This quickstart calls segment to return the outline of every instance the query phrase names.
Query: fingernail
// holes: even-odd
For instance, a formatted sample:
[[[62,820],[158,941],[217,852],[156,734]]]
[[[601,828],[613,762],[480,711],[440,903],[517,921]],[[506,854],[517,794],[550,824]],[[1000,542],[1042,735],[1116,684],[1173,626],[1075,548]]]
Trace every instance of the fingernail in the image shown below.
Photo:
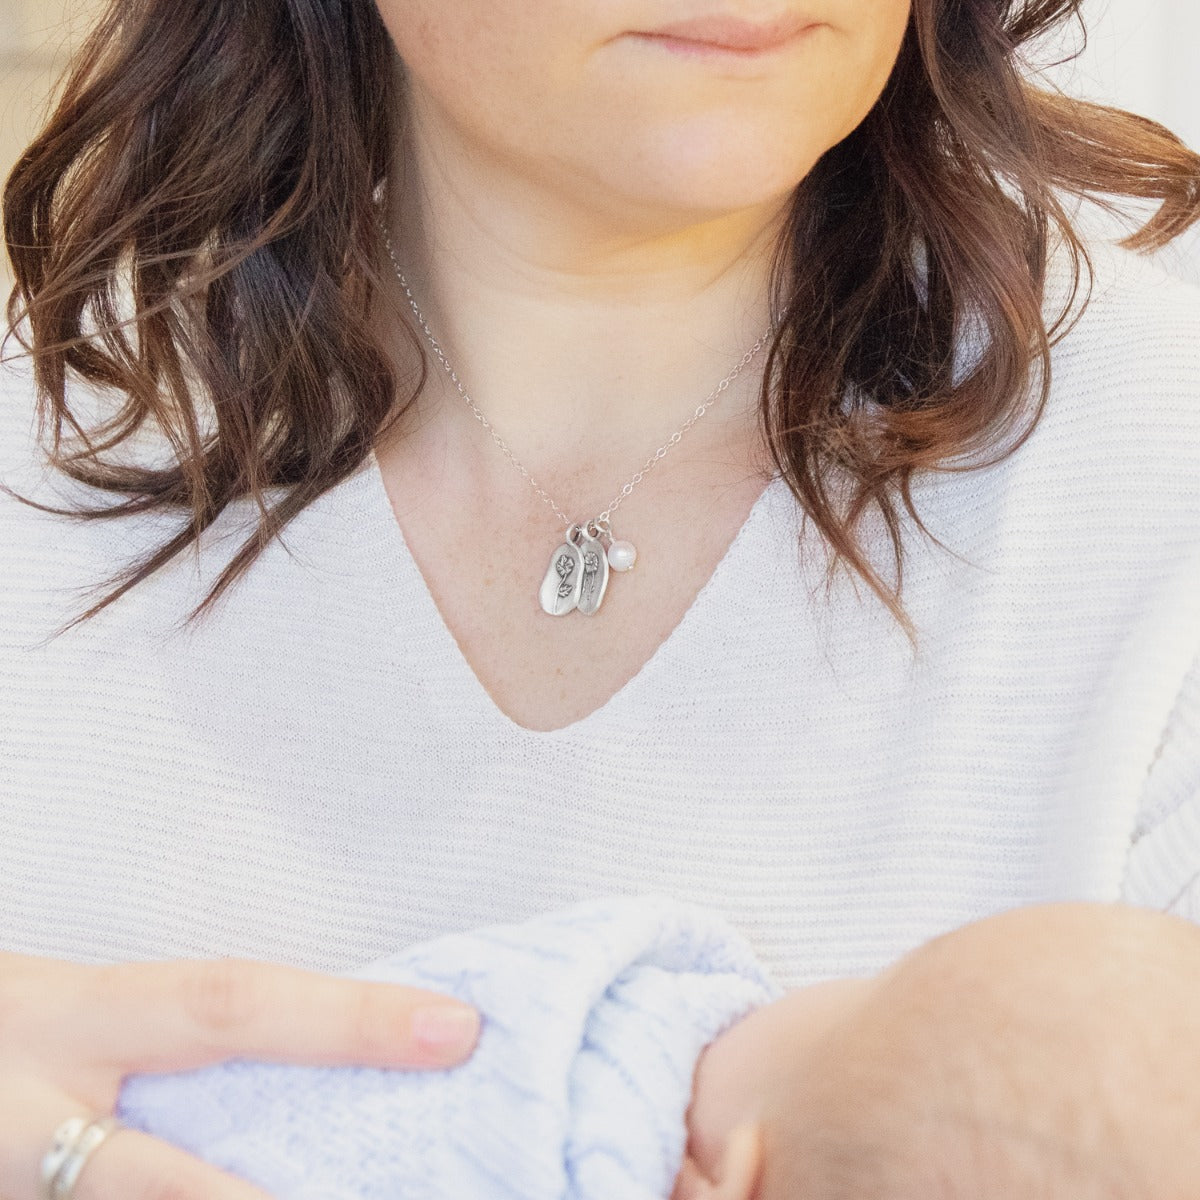
[[[480,1027],[480,1017],[475,1009],[464,1006],[443,1006],[418,1009],[413,1016],[413,1035],[421,1048],[432,1053],[439,1060],[458,1063],[476,1043]]]

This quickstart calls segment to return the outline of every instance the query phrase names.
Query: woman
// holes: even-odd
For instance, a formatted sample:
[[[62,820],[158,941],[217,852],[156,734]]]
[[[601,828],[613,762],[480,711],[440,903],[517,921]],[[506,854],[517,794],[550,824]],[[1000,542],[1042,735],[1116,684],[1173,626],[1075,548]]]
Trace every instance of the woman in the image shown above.
[[[0,899],[0,1032],[0,1196],[30,1200],[41,1163],[59,1197],[255,1195],[129,1130],[45,1157],[54,1129],[108,1113],[122,1072],[252,1054],[307,1061],[456,1062],[475,1038],[471,1014],[432,1051],[407,1036],[415,996],[348,990],[295,971],[346,969],[436,932],[520,917],[593,894],[654,889],[720,906],[789,986],[870,974],[934,935],[1023,904],[1123,900],[1159,910],[1169,959],[1200,868],[1200,682],[1197,296],[1125,250],[1097,248],[1090,290],[1073,224],[1080,196],[1138,197],[1158,204],[1129,246],[1153,249],[1200,219],[1200,160],[1153,123],[1041,92],[1020,80],[1021,49],[1077,9],[1072,0],[853,0],[787,7],[503,0],[272,0],[256,5],[147,0],[114,6],[79,57],[54,115],[7,182],[4,222],[18,285],[8,312],[35,358],[6,371],[4,474],[3,561],[4,758]],[[1097,959],[1064,940],[1060,961],[1075,990]],[[1161,1100],[1119,1096],[1102,1111],[1118,1125]],[[41,472],[31,416],[40,398],[54,472]],[[162,962],[223,956],[272,964]]]

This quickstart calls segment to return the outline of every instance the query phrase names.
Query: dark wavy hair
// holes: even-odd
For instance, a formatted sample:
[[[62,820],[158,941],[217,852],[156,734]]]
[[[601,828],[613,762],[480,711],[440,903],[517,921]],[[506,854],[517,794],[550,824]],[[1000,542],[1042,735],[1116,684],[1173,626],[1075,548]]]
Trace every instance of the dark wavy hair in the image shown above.
[[[424,384],[429,363],[413,325],[397,312],[422,366],[403,392],[367,318],[382,287],[378,204],[392,171],[399,98],[394,48],[373,1],[341,0],[114,0],[71,64],[50,117],[10,174],[3,192],[4,234],[16,282],[7,304],[8,331],[33,359],[41,437],[56,470],[122,500],[90,509],[42,509],[88,521],[156,510],[190,514],[173,537],[99,586],[109,593],[61,630],[88,619],[194,543],[232,501],[253,497],[258,523],[188,619],[198,618],[306,505],[351,474]],[[1162,246],[1200,218],[1200,158],[1160,124],[1034,85],[1022,70],[1023,47],[1078,14],[1081,0],[916,0],[900,54],[882,96],[856,131],[826,153],[796,190],[771,275],[777,329],[764,370],[760,415],[774,461],[830,548],[830,579],[840,560],[861,575],[913,637],[902,603],[902,505],[925,533],[909,489],[912,474],[979,447],[1007,456],[1032,432],[1049,394],[1051,346],[1069,327],[1068,312],[1044,315],[1048,261],[1056,240],[1065,243],[1076,298],[1091,264],[1070,212],[1080,196],[1115,210],[1133,199],[1154,208],[1124,243],[1141,251]],[[67,370],[122,397],[112,417],[88,431],[68,405]],[[895,554],[895,586],[887,584],[862,549],[859,520],[872,505],[881,513]],[[106,455],[145,427],[172,448],[166,465],[115,461]],[[968,329],[983,334],[965,370],[955,353]],[[1031,399],[1031,419],[1016,442],[999,447]],[[64,443],[66,424],[82,444]]]

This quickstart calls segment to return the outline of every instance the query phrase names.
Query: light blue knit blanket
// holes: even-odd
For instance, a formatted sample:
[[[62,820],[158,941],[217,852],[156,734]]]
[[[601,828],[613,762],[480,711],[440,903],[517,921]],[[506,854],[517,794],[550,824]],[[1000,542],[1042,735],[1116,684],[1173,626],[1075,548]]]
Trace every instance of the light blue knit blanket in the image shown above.
[[[260,1186],[278,1200],[664,1200],[681,1165],[694,1067],[704,1046],[744,1014],[782,994],[738,932],[710,911],[653,896],[589,902],[521,924],[445,936],[346,975],[430,988],[469,1001],[485,1015],[474,1057],[461,1067],[428,1073],[353,1067],[305,1067],[238,1060],[192,1071],[129,1076],[122,1087],[117,1113],[128,1124],[160,1137]]]

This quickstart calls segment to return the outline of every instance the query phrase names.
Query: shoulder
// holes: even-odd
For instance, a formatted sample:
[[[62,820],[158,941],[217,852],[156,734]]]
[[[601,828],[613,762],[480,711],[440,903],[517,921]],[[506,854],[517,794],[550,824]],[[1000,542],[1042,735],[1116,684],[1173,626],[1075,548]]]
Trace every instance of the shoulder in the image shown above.
[[[1200,288],[1172,274],[1157,261],[1102,241],[1087,244],[1092,267],[1089,288],[1086,274],[1066,332],[1054,348],[1052,386],[1061,395],[1076,395],[1083,407],[1117,420],[1120,427],[1132,429],[1146,422],[1155,433],[1166,427],[1200,438]],[[1052,318],[1063,297],[1065,265],[1060,259],[1053,264],[1047,299],[1047,314]]]
[[[1067,330],[1052,350],[1049,399],[1035,439],[1042,449],[1042,466],[1056,468],[1087,489],[1093,501],[1140,507],[1149,522],[1190,528],[1193,542],[1200,547],[1200,288],[1173,275],[1153,260],[1104,242],[1087,246],[1093,266],[1090,289],[1086,278]],[[1059,262],[1048,295],[1048,317],[1061,307],[1063,265]]]
[[[1147,606],[1155,602],[1174,614],[1194,605],[1187,592],[1200,577],[1200,290],[1147,258],[1094,240],[1087,245],[1094,268],[1090,289],[1086,277],[1066,327],[1052,347],[1047,401],[1031,431],[1028,407],[976,454],[950,461],[920,481],[921,520],[964,552],[984,554],[993,569],[1047,582],[1052,573],[1073,601]],[[1051,322],[1061,311],[1069,290],[1064,259],[1054,258],[1045,314]]]
[[[33,646],[54,627],[88,606],[109,588],[102,585],[172,532],[172,520],[152,514],[86,520],[81,515],[114,506],[122,497],[81,483],[55,468],[47,452],[53,440],[53,422],[44,422],[31,359],[10,352],[0,366],[0,564],[0,643]],[[72,416],[89,435],[113,413],[115,400],[68,377],[67,399]],[[80,444],[70,421],[63,423],[62,434],[66,447]]]
[[[9,357],[0,364],[0,563],[0,649],[27,648],[39,641],[64,614],[55,589],[81,585],[88,574],[99,576],[105,565],[89,554],[83,528],[47,508],[61,508],[69,498],[48,459],[44,448],[53,431],[40,428],[37,388],[30,359]]]
[[[8,484],[10,474],[24,472],[34,459],[37,443],[37,397],[31,361],[25,357],[16,357],[11,354],[0,363],[0,480]]]
[[[17,498],[27,498],[43,504],[55,504],[52,486],[53,474],[43,448],[43,431],[40,427],[36,387],[31,363],[27,358],[10,359],[0,362],[0,486],[0,546],[10,567],[25,560],[16,553],[23,542],[31,550],[47,539],[46,524],[50,516]]]

